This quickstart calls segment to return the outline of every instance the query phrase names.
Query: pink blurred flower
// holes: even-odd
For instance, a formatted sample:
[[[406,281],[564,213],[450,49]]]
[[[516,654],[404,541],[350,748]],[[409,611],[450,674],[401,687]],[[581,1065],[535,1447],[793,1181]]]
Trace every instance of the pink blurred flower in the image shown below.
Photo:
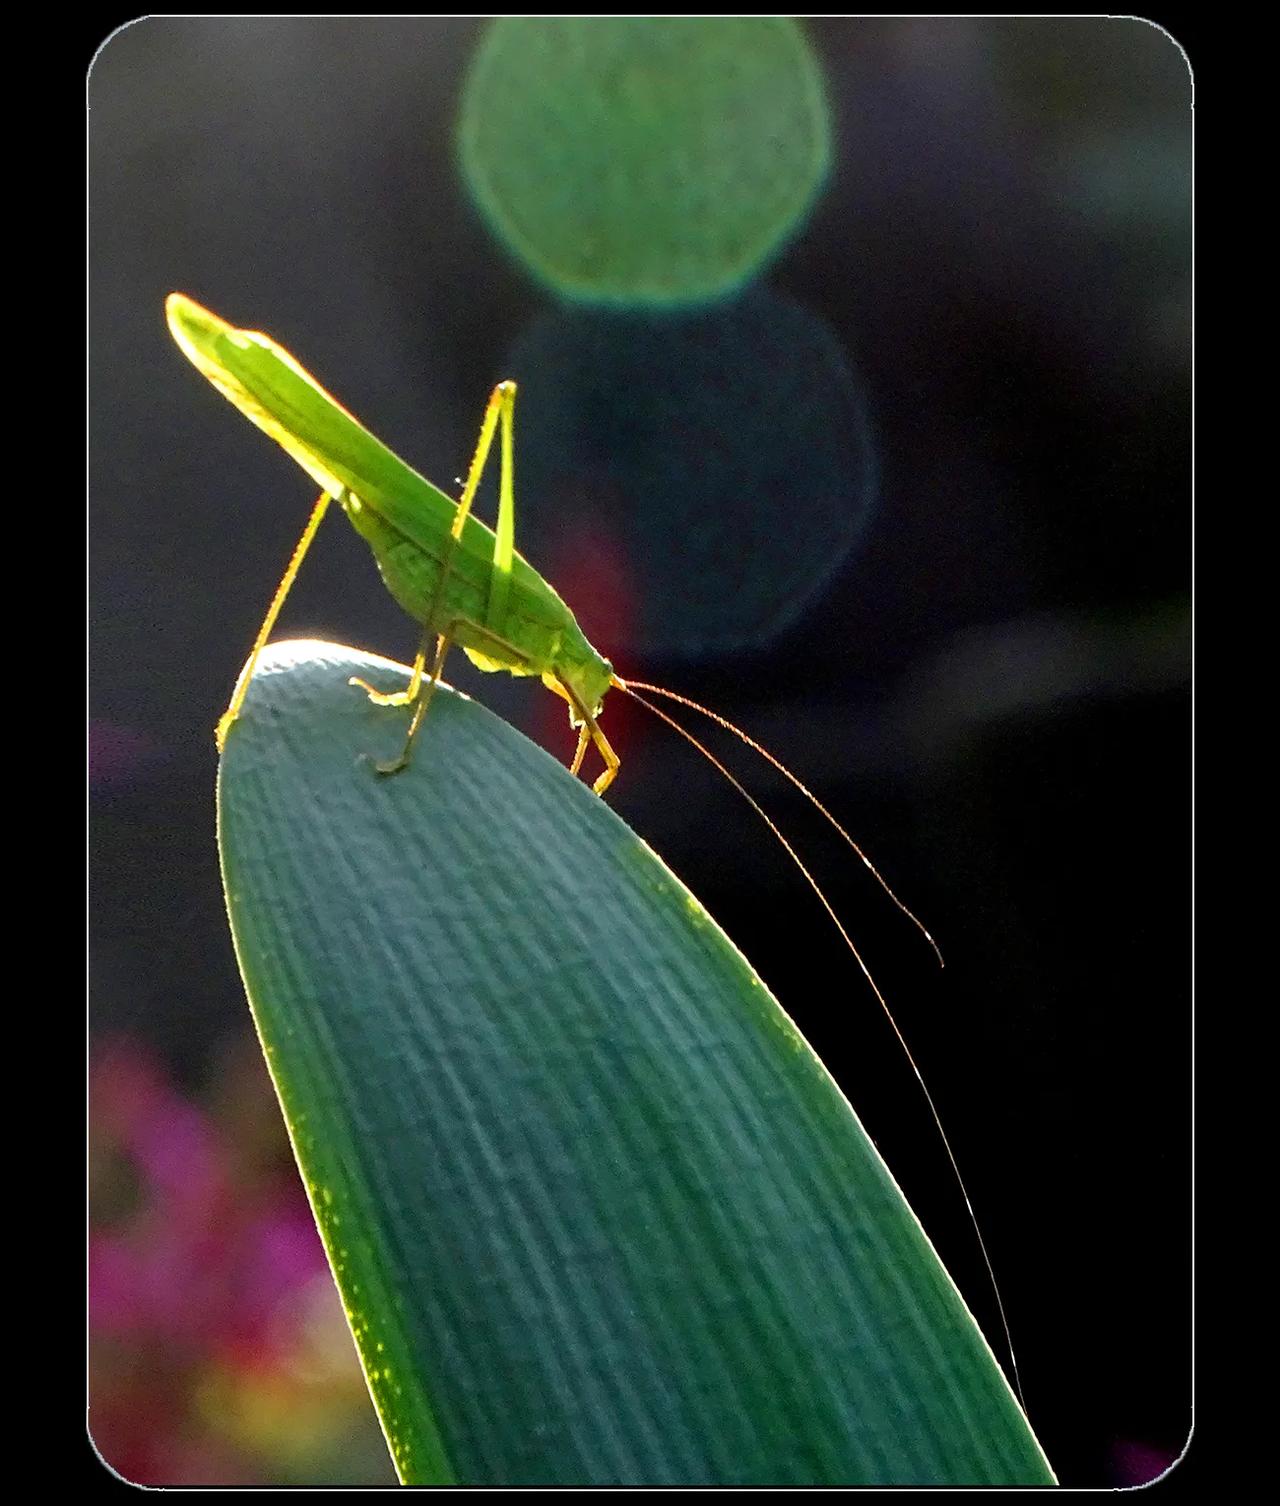
[[[91,1217],[88,1256],[92,1435],[107,1461],[129,1479],[148,1484],[243,1484],[270,1473],[256,1457],[270,1440],[245,1430],[254,1395],[278,1396],[284,1414],[298,1413],[292,1430],[306,1434],[323,1418],[330,1437],[343,1419],[366,1423],[367,1398],[309,1207],[290,1162],[235,1155],[237,1126],[226,1126],[180,1092],[155,1058],[137,1043],[115,1040],[96,1052],[90,1070]],[[319,1310],[335,1335],[337,1368],[316,1377],[298,1368],[315,1320],[317,1291],[329,1299]]]
[[[89,724],[87,758],[89,785],[91,789],[107,789],[120,787],[157,760],[160,750],[154,739],[145,733],[129,727],[94,718]]]
[[[1133,1487],[1147,1484],[1159,1478],[1173,1465],[1177,1456],[1164,1449],[1154,1447],[1136,1440],[1117,1440],[1110,1449],[1113,1483],[1123,1487]]]

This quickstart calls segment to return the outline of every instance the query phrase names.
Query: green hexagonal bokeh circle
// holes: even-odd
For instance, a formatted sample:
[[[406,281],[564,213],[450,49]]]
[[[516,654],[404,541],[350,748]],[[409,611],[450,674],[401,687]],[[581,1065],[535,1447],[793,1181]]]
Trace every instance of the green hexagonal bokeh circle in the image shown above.
[[[464,88],[457,130],[462,171],[479,208],[496,233],[534,275],[564,296],[614,305],[691,305],[727,295],[747,282],[801,226],[825,177],[830,159],[830,121],[819,63],[798,23],[782,17],[533,18],[511,17],[494,20],[481,40]]]

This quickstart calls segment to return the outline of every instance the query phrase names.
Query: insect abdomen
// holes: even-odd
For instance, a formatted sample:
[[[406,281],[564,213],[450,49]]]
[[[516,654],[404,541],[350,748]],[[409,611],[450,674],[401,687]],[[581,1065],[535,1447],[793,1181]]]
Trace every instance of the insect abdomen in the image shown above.
[[[369,544],[386,587],[403,610],[417,622],[441,632],[453,630],[455,639],[483,669],[503,668],[516,675],[539,674],[552,664],[564,630],[521,608],[531,606],[517,579],[509,596],[504,623],[493,630],[518,654],[513,655],[489,635],[469,630],[469,624],[486,625],[490,566],[481,567],[463,551],[455,551],[443,594],[437,599],[443,562],[398,532],[371,508],[348,496],[342,504],[353,526]]]

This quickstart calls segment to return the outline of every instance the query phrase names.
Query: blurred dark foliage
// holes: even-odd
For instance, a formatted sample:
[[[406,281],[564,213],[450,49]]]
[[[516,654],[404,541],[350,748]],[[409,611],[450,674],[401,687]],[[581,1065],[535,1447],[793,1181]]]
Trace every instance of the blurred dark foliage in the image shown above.
[[[1190,82],[1179,48],[1148,23],[1130,20],[825,20],[805,23],[824,65],[835,122],[835,169],[811,219],[758,294],[799,311],[857,374],[880,479],[856,549],[827,533],[811,484],[760,498],[744,480],[743,516],[768,518],[750,585],[788,595],[814,541],[829,537],[830,571],[797,619],[731,648],[707,635],[687,606],[737,588],[743,524],[697,462],[663,478],[641,552],[592,516],[589,491],[602,457],[628,454],[627,405],[576,426],[559,405],[610,362],[602,351],[540,393],[538,369],[520,373],[517,541],[603,636],[616,623],[618,671],[669,684],[722,710],[779,753],[846,823],[941,942],[947,970],[776,775],[732,755],[828,886],[918,1054],[960,1158],[1003,1286],[1033,1423],[1064,1484],[1136,1484],[1178,1456],[1189,1430]],[[174,287],[281,340],[385,440],[445,485],[466,466],[487,388],[555,311],[489,239],[458,180],[452,138],[458,89],[481,23],[471,20],[215,20],[145,19],[112,37],[90,75],[91,661],[92,1433],[126,1476],[168,1483],[295,1482],[330,1466],[289,1428],[344,1397],[343,1430],[372,1422],[355,1370],[302,1406],[292,1361],[262,1361],[266,1293],[319,1261],[261,1066],[225,926],[214,847],[212,730],[311,500],[300,472],[215,398],[167,340],[161,302]],[[874,1003],[803,884],[740,801],[673,735],[613,697],[604,722],[625,763],[611,800],[743,947],[847,1092],[1000,1354],[995,1315],[965,1212],[917,1090]],[[316,548],[286,612],[286,634],[332,637],[407,657],[416,633],[382,590],[360,540],[336,523]],[[459,684],[567,757],[573,743],[560,704],[533,687],[460,670]],[[753,404],[724,403],[714,417],[717,449],[743,468],[786,445]],[[159,1151],[116,1104],[131,1071],[163,1107]],[[557,537],[557,496],[520,492],[565,485],[572,523]],[[634,343],[618,349],[616,370],[643,381]],[[244,1163],[270,1137],[270,1177]],[[538,455],[538,430],[573,447]]]

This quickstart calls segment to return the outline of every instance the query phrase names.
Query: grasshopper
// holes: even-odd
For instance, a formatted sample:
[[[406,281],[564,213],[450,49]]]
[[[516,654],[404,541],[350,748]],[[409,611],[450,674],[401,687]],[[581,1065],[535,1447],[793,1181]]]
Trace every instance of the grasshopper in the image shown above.
[[[577,775],[589,743],[594,743],[606,766],[592,787],[603,795],[621,764],[598,722],[604,694],[620,683],[609,662],[592,647],[562,598],[514,549],[513,422],[516,384],[500,382],[490,396],[466,482],[457,503],[415,471],[367,430],[284,350],[263,334],[235,328],[183,294],[172,293],[165,304],[169,327],[180,348],[219,391],[293,457],[323,489],[266,616],[231,703],[218,723],[216,738],[220,751],[238,713],[257,659],[330,503],[335,500],[370,548],[392,597],[423,629],[408,687],[388,695],[357,681],[377,705],[415,706],[400,756],[375,766],[387,775],[406,767],[451,647],[456,643],[481,670],[539,677],[569,703],[571,725],[580,733],[571,769]],[[473,514],[472,505],[499,424],[501,461],[497,530],[492,530]]]

